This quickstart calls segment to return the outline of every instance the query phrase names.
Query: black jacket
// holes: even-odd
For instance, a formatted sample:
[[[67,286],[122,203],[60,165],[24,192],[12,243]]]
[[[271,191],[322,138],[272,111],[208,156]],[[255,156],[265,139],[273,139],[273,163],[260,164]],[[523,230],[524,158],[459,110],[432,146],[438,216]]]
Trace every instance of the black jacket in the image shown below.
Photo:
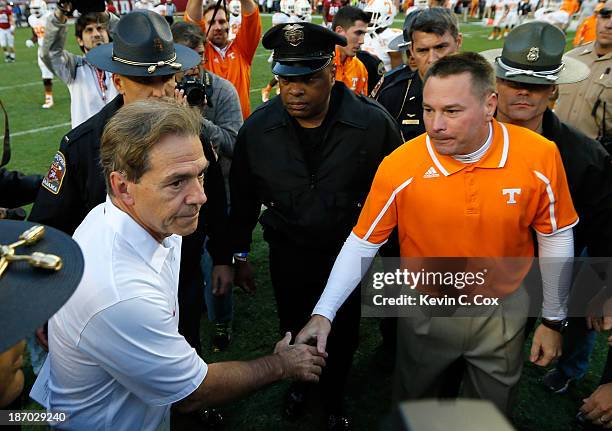
[[[408,141],[424,133],[425,129],[423,122],[422,91],[422,82],[417,71],[412,71],[408,66],[404,65],[397,68],[387,73],[371,94],[393,117],[396,121],[401,132],[404,141]]]
[[[92,208],[105,201],[106,187],[99,160],[100,140],[105,126],[110,119],[123,105],[123,98],[120,94],[95,115],[65,135],[56,154],[48,175],[44,178],[29,218],[30,221],[47,224],[71,235]],[[184,238],[183,253],[187,258],[196,253],[198,262],[204,240],[204,217],[208,223],[211,242],[209,249],[215,263],[231,263],[231,253],[228,248],[223,249],[223,237],[227,230],[226,201],[222,174],[218,163],[211,163],[207,171],[205,182],[206,193],[209,199],[200,214],[200,223],[196,232]],[[206,153],[206,146],[211,143],[204,143]]]
[[[332,89],[330,108],[325,121],[327,126],[320,148],[320,163],[316,169],[311,169],[306,162],[293,120],[284,108],[280,97],[274,98],[254,111],[239,131],[230,176],[230,187],[232,199],[230,223],[235,252],[249,250],[252,231],[259,219],[264,229],[264,238],[269,242],[279,242],[317,250],[337,252],[355,224],[370,187],[377,168],[383,158],[401,144],[401,139],[394,121],[380,105],[368,98],[356,95],[341,82],[337,82]],[[262,202],[267,207],[259,218]]]
[[[7,208],[14,208],[29,204],[33,202],[41,183],[42,176],[38,175],[25,175],[16,171],[9,171],[4,168],[0,168],[0,207]]]
[[[585,246],[590,256],[612,256],[612,162],[610,156],[600,143],[588,137],[581,132],[561,122],[553,112],[548,109],[544,113],[542,135],[556,144],[560,152],[574,206],[580,219],[579,223],[574,229],[574,241],[576,253],[580,253]]]

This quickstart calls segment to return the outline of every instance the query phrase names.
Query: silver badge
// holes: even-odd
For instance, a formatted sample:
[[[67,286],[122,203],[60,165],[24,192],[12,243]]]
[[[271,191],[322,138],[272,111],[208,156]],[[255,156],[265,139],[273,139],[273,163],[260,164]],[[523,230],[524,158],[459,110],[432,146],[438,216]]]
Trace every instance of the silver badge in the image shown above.
[[[531,47],[526,57],[528,61],[533,62],[537,61],[539,58],[539,48],[537,47]]]
[[[295,47],[299,45],[303,42],[304,38],[303,26],[298,24],[289,24],[284,27],[284,37],[287,42],[291,45]]]

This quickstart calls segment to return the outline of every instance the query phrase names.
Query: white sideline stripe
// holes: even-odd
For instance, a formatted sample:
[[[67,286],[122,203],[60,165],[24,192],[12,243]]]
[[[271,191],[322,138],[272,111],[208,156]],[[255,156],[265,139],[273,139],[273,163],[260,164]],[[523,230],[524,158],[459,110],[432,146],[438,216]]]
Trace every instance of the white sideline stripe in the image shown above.
[[[15,85],[7,86],[0,87],[0,91],[4,90],[8,90],[16,88],[29,87],[29,86],[40,85],[42,86],[42,81],[38,80],[40,81],[31,82],[20,84]]]
[[[374,221],[364,237],[363,238],[364,241],[368,241],[368,239],[372,233],[378,223],[384,215],[388,209],[395,198],[395,197],[400,191],[411,183],[413,179],[413,176],[396,188],[392,193],[390,197],[383,208]]]
[[[550,180],[545,176],[541,173],[535,170],[533,171],[535,175],[542,181],[546,184],[546,189],[549,199],[549,210],[551,222],[552,232],[557,232],[557,224],[555,216],[554,207],[555,202],[556,202],[554,194],[551,185]]]
[[[48,126],[23,131],[15,132],[10,134],[11,137],[15,137],[39,132],[69,126],[72,124],[70,122],[66,122],[64,123]]]

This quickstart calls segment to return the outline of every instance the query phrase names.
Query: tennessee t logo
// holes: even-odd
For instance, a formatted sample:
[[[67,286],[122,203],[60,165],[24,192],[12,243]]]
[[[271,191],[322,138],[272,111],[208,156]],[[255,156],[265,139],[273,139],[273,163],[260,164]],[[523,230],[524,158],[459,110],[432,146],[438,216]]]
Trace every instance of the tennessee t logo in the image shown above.
[[[502,193],[504,196],[509,195],[509,200],[508,198],[507,204],[516,204],[515,196],[521,194],[521,189],[519,188],[507,188],[509,189],[504,189],[503,188]]]

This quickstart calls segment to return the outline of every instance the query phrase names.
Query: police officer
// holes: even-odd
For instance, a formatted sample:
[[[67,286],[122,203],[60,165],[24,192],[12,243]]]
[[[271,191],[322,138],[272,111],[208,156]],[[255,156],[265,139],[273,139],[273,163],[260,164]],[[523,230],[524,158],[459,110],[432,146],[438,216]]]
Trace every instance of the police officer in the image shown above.
[[[562,121],[547,107],[550,98],[559,84],[561,92],[565,86],[581,83],[589,77],[589,67],[579,60],[563,54],[565,46],[565,35],[556,27],[548,23],[538,21],[522,24],[510,32],[505,41],[503,49],[495,49],[481,53],[495,63],[498,97],[497,120],[528,128],[554,142],[558,147],[567,177],[573,203],[581,221],[574,228],[574,247],[576,256],[581,256],[586,249],[589,256],[612,256],[612,226],[609,221],[612,216],[612,169],[611,158],[600,143]],[[584,317],[570,319],[570,325],[565,333],[563,354],[556,365],[543,379],[544,385],[554,393],[566,392],[571,381],[580,379],[587,371],[589,358],[595,339],[595,333],[587,331]]]
[[[336,82],[333,56],[335,45],[346,46],[345,38],[321,26],[308,23],[278,24],[263,36],[263,47],[274,50],[272,72],[279,77],[280,95],[259,107],[245,122],[238,135],[230,177],[232,203],[230,222],[237,265],[237,285],[251,285],[248,256],[253,230],[259,218],[270,252],[269,259],[271,279],[277,303],[281,332],[290,331],[294,335],[308,321],[312,307],[323,289],[338,251],[356,221],[378,165],[382,159],[401,143],[401,137],[391,116],[376,103],[367,98],[356,95],[341,82]],[[345,383],[358,342],[360,307],[358,295],[353,295],[340,310],[330,345],[328,362],[321,380],[321,396],[327,415],[329,429],[350,429],[349,421],[341,409]],[[300,410],[306,389],[293,387],[284,412],[291,417]],[[267,208],[259,217],[262,203]]]
[[[408,141],[425,132],[422,113],[422,79],[431,64],[439,58],[458,52],[462,42],[462,36],[459,32],[457,20],[454,14],[445,8],[429,8],[415,11],[408,15],[404,23],[403,35],[405,43],[410,43],[410,53],[416,64],[417,70],[413,71],[408,65],[401,66],[387,73],[373,91],[371,95],[388,110],[396,120],[400,128],[404,141]]]
[[[608,0],[597,14],[596,27],[596,40],[585,45],[574,48],[567,55],[586,64],[591,70],[590,77],[584,81],[560,88],[559,95],[555,112],[561,120],[581,131],[591,138],[598,140],[608,147],[608,151],[612,151],[612,0]]]

